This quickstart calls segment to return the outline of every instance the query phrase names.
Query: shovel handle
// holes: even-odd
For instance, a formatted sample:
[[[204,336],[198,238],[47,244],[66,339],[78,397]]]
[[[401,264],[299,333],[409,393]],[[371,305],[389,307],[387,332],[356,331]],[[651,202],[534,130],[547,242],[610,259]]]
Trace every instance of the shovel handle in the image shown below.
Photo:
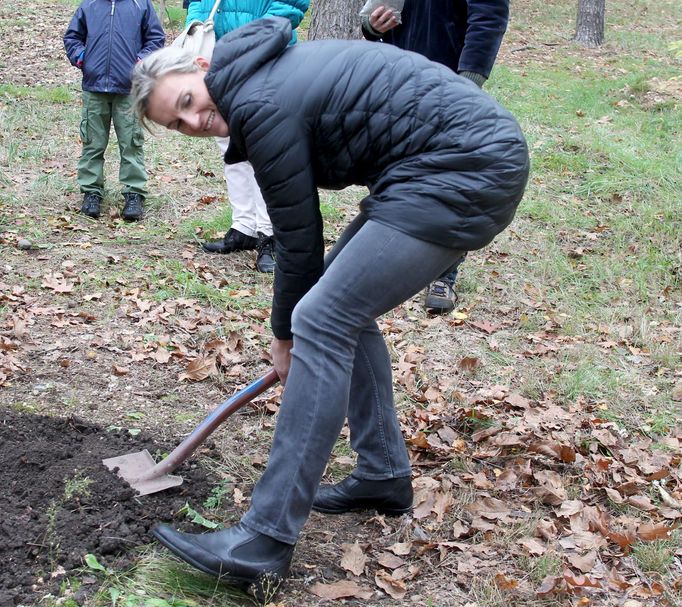
[[[154,466],[138,480],[147,480],[162,476],[174,470],[189,457],[204,440],[227,418],[250,401],[277,383],[279,378],[274,368],[264,376],[256,380],[222,403],[199,424],[190,435],[165,458]]]

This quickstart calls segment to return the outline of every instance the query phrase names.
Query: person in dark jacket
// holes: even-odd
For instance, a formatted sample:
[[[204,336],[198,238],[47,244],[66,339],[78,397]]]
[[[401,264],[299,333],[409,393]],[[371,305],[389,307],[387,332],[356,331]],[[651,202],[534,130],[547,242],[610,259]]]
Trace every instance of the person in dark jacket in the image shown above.
[[[401,48],[419,53],[446,66],[482,87],[489,77],[507,27],[509,15],[509,0],[456,0],[438,1],[406,0],[399,14],[389,7],[379,6],[368,15],[362,16],[362,31],[365,38],[372,41],[381,41]],[[454,309],[457,299],[454,287],[460,266],[466,256],[462,257],[440,277],[426,288],[424,301],[427,311],[436,314],[448,313]]]
[[[80,212],[94,218],[99,217],[104,190],[104,155],[108,142],[112,121],[117,135],[120,155],[119,179],[123,187],[124,204],[121,217],[129,221],[142,219],[147,177],[144,165],[142,129],[132,113],[130,93],[132,69],[135,63],[152,52],[165,46],[165,35],[151,0],[84,0],[73,15],[64,37],[65,50],[71,64],[82,70],[82,114],[80,128],[82,152],[78,165],[78,183],[84,196]]]
[[[154,529],[155,536],[180,557],[205,572],[233,583],[263,585],[264,577],[285,577],[297,539],[311,509],[334,514],[365,507],[393,515],[410,511],[413,500],[409,457],[394,407],[390,356],[375,319],[418,293],[467,251],[484,247],[511,222],[527,181],[529,163],[526,142],[513,116],[470,81],[418,54],[364,41],[325,40],[288,47],[292,27],[286,19],[259,19],[221,38],[210,62],[171,48],[154,53],[135,68],[132,93],[139,118],[191,136],[231,136],[226,162],[251,161],[276,233],[277,261],[271,319],[273,364],[285,386],[267,468],[253,490],[250,508],[235,527],[205,534],[182,534],[165,525]],[[355,183],[369,187],[358,214],[324,258],[323,225],[317,187],[339,189]],[[337,485],[319,486],[327,461],[346,418],[358,460],[352,475]]]

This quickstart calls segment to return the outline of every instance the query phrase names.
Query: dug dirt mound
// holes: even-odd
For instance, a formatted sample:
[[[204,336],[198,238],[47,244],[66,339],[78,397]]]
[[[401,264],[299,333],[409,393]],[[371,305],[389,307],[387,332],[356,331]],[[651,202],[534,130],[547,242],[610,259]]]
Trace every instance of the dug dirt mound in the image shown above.
[[[202,468],[187,462],[177,470],[186,480],[180,487],[141,497],[123,481],[103,466],[102,458],[148,449],[153,454],[168,451],[169,446],[155,444],[148,436],[132,436],[124,430],[108,431],[75,418],[60,418],[41,416],[0,409],[0,513],[0,607],[32,604],[45,594],[57,592],[61,581],[83,565],[85,554],[94,554],[101,564],[123,567],[133,559],[133,550],[151,541],[149,530],[159,522],[169,522],[180,528],[189,527],[181,510],[185,504],[201,505],[208,496],[213,482]]]

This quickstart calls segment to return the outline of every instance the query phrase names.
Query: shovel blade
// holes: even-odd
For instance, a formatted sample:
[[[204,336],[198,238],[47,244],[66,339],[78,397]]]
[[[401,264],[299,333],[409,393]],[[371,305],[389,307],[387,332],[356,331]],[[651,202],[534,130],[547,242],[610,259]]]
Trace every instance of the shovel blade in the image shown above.
[[[110,470],[114,471],[127,482],[141,495],[146,495],[181,485],[183,481],[181,476],[163,474],[155,477],[149,476],[156,463],[148,451],[143,451],[109,458],[102,460],[104,465]]]

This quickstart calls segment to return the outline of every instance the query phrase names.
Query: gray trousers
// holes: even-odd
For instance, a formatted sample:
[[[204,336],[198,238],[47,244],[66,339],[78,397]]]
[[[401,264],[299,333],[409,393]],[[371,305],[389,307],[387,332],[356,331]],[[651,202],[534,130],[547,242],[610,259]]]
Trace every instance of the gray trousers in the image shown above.
[[[310,513],[313,500],[327,463],[346,418],[350,428],[351,444],[358,456],[355,477],[378,480],[408,476],[411,472],[408,455],[394,407],[390,356],[375,319],[415,295],[454,264],[462,252],[417,239],[389,227],[358,216],[348,227],[327,257],[325,274],[295,307],[292,320],[293,344],[291,365],[281,404],[267,468],[254,489],[250,507],[241,520],[248,528],[293,545]]]

